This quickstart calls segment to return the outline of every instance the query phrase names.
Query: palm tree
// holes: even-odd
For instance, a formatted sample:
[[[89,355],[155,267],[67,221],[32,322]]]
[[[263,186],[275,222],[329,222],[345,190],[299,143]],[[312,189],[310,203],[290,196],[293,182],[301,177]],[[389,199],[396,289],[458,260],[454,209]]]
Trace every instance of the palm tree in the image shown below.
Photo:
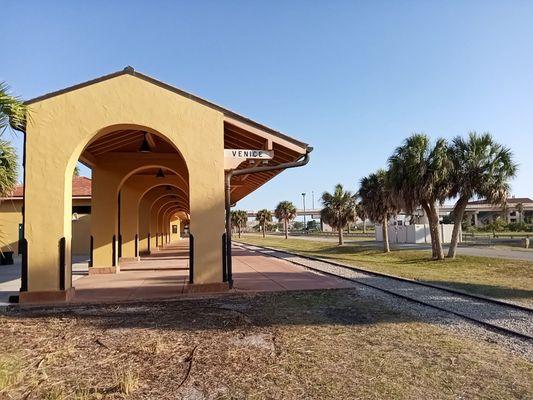
[[[388,234],[388,222],[391,216],[397,212],[397,206],[392,197],[390,188],[388,186],[388,179],[386,170],[381,169],[376,172],[369,175],[361,179],[360,184],[360,188],[358,193],[361,198],[361,206],[365,211],[365,215],[373,221],[382,224],[382,229],[384,252],[390,252],[390,248]]]
[[[358,202],[360,203],[357,203],[355,209],[357,217],[358,217],[362,220],[363,224],[363,234],[366,234],[366,221],[368,217],[368,214],[362,202]]]
[[[521,223],[523,222],[523,215],[524,207],[522,203],[517,203],[515,207],[516,211],[519,213],[518,218],[518,222]]]
[[[8,126],[15,130],[21,131],[25,130],[26,123],[27,107],[19,98],[9,94],[9,89],[5,82],[0,82],[0,136]]]
[[[257,211],[256,217],[256,221],[258,221],[261,227],[263,235],[263,238],[265,238],[266,230],[266,223],[272,221],[272,214],[269,210],[265,209],[264,209]]]
[[[4,83],[0,83],[0,135],[2,135],[9,126],[15,130],[19,130],[23,131],[25,128],[27,108],[20,99],[9,94],[8,86]],[[18,157],[14,148],[8,141],[0,140],[0,196],[4,197],[12,192],[17,183],[17,161]]]
[[[17,183],[18,171],[17,163],[18,159],[16,152],[13,146],[12,147],[8,141],[0,140],[0,197],[4,197],[12,193]]]
[[[444,139],[437,140],[435,146],[431,146],[430,140],[425,134],[414,134],[405,140],[404,144],[396,148],[393,154],[389,159],[389,171],[388,175],[392,193],[396,200],[407,213],[412,213],[418,205],[422,206],[428,219],[432,244],[432,255],[434,259],[443,260],[444,256],[439,230],[439,218],[436,206],[439,202],[441,205],[448,196],[450,188],[450,182],[449,178],[452,166],[448,156],[448,147]]]
[[[501,204],[506,210],[506,201],[509,191],[508,180],[516,175],[517,165],[513,162],[511,150],[495,142],[491,135],[487,133],[479,135],[472,131],[466,139],[461,137],[456,137],[451,144],[449,152],[453,165],[453,171],[450,178],[452,185],[449,196],[458,198],[453,210],[454,224],[448,257],[455,258],[461,225],[468,201],[474,196],[486,198],[491,204]]]
[[[232,210],[231,213],[231,217],[232,225],[236,227],[238,232],[238,237],[241,238],[241,232],[242,226],[246,224],[248,217],[248,215],[246,211],[242,210]]]
[[[343,246],[343,228],[350,222],[355,221],[355,205],[354,194],[349,191],[345,191],[341,184],[336,184],[333,194],[325,191],[322,195],[323,208],[321,211],[321,219],[338,232],[338,244]]]
[[[288,237],[288,227],[289,221],[293,220],[296,216],[297,212],[296,208],[292,202],[288,201],[281,201],[277,206],[275,210],[275,215],[278,220],[283,222],[284,226],[285,239],[289,238]]]

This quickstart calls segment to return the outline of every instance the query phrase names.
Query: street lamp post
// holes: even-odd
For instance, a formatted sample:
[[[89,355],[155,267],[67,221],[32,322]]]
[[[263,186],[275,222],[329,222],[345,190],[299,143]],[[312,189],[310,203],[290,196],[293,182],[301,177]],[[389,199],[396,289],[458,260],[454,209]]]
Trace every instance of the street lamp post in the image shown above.
[[[307,229],[306,220],[306,213],[305,215],[306,209],[305,204],[305,200],[306,192],[302,193],[303,202],[303,206],[304,216],[303,214],[304,220],[304,231],[308,230]]]

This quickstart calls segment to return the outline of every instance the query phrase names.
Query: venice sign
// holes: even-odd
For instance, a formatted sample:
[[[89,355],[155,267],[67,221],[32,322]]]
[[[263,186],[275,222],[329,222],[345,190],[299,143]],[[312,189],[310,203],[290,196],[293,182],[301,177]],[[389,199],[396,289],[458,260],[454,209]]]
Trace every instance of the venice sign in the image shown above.
[[[224,149],[224,162],[226,170],[235,168],[244,161],[249,160],[269,160],[273,158],[274,152],[270,150],[244,149]]]

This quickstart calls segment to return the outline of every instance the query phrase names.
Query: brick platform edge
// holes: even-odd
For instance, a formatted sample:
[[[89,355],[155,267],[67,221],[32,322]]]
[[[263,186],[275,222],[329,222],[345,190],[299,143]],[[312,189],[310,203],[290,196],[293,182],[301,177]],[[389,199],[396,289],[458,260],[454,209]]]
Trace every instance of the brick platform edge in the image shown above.
[[[186,284],[183,289],[183,293],[206,293],[225,292],[229,291],[229,283],[208,283],[206,284]]]
[[[91,275],[110,274],[115,274],[119,272],[121,268],[117,267],[92,267],[88,269],[88,274]]]
[[[75,288],[70,288],[66,290],[50,291],[40,291],[24,292],[20,292],[19,297],[19,303],[32,304],[53,303],[64,302],[68,302],[74,297],[75,293]]]

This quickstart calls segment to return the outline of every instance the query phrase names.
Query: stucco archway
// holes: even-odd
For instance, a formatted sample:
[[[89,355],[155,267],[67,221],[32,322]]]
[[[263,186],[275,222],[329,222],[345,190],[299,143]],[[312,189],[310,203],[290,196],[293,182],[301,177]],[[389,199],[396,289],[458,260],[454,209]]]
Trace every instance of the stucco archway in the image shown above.
[[[128,182],[147,166],[160,166],[177,172],[178,185],[187,194],[188,204],[184,204],[194,250],[194,283],[191,290],[210,290],[228,287],[222,281],[223,247],[221,242],[224,232],[225,174],[224,149],[264,149],[275,153],[269,164],[278,165],[296,161],[309,151],[306,144],[210,102],[137,72],[129,66],[123,70],[30,100],[32,114],[25,131],[25,165],[22,245],[23,249],[21,302],[67,301],[72,295],[70,244],[71,232],[72,173],[78,159],[93,169],[93,219],[107,222],[97,224],[101,229],[93,232],[94,246],[92,269],[104,271],[115,263],[116,251],[112,238],[118,236],[118,192],[128,191]],[[251,174],[247,172],[230,179],[232,188],[227,199],[233,204],[274,177],[281,170],[275,168]],[[144,138],[158,147],[160,138],[170,146],[156,154],[146,154],[138,146]],[[184,165],[188,175],[180,173]],[[137,208],[145,205],[142,199]]]

